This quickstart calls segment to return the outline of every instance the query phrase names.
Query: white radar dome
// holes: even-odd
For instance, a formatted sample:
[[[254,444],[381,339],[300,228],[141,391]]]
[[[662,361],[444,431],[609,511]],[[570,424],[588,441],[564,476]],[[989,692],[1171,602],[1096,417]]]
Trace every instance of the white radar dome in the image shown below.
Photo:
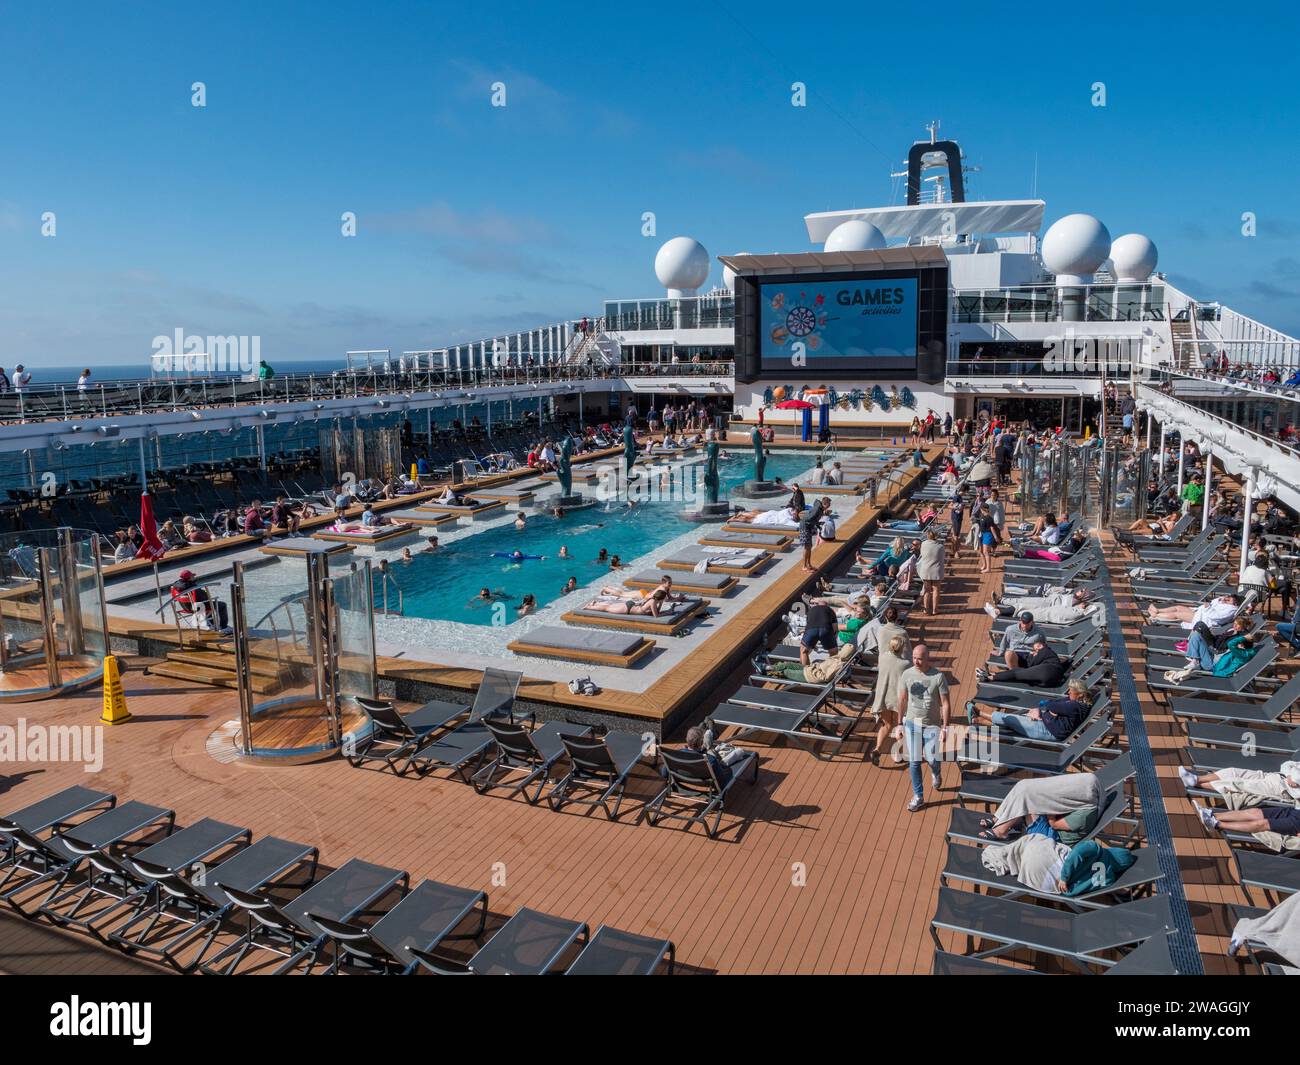
[[[665,286],[670,297],[689,295],[704,284],[708,277],[711,266],[711,260],[709,254],[702,244],[690,237],[674,237],[662,245],[655,258],[655,273],[661,284]]]
[[[845,221],[833,229],[826,239],[824,246],[824,252],[839,252],[873,250],[886,247],[886,239],[880,229],[873,224],[859,219]]]
[[[1107,258],[1111,247],[1111,237],[1102,222],[1091,215],[1078,213],[1068,215],[1056,221],[1047,231],[1042,240],[1041,255],[1044,263],[1057,277],[1058,285],[1077,285],[1089,283],[1092,275]]]
[[[1154,242],[1144,235],[1130,232],[1115,239],[1110,250],[1114,276],[1117,281],[1138,283],[1145,282],[1154,271],[1158,261],[1158,252]]]

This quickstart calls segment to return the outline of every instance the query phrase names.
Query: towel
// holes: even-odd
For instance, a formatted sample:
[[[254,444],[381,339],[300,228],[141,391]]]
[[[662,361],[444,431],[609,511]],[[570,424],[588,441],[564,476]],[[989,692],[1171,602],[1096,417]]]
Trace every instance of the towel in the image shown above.
[[[1238,921],[1233,930],[1232,939],[1234,943],[1248,940],[1262,945],[1275,952],[1294,965],[1300,965],[1300,894],[1292,894],[1267,914],[1258,918],[1249,918]]]
[[[1058,883],[1064,862],[1070,853],[1070,848],[1042,834],[1026,834],[1007,844],[987,846],[981,851],[981,861],[984,867],[997,875],[1014,877],[1021,883],[1037,891],[1059,895]]]

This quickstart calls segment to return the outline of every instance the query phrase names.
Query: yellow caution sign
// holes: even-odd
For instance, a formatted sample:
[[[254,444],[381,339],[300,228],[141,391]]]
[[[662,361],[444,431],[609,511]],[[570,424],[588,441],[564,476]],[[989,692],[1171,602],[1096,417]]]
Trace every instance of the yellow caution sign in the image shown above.
[[[102,722],[111,725],[125,722],[132,717],[127,707],[116,657],[108,653],[103,660],[103,701]]]
[[[418,473],[418,464],[412,463],[410,471],[410,478],[418,484],[419,480]]]

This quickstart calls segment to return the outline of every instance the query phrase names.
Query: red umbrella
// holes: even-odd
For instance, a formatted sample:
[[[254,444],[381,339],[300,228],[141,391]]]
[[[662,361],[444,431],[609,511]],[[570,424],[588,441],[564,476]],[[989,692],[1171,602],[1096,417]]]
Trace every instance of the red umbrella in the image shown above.
[[[777,409],[811,409],[814,405],[806,401],[794,399],[796,400],[788,400],[777,404]]]
[[[141,497],[141,513],[140,528],[143,538],[143,542],[137,553],[136,558],[147,558],[156,560],[164,555],[166,550],[159,538],[150,495],[146,490]]]

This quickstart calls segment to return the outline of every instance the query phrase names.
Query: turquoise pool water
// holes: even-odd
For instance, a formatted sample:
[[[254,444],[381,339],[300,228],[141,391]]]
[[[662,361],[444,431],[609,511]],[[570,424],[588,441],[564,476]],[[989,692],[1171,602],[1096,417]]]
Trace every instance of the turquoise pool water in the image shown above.
[[[608,563],[597,561],[602,548],[626,563],[693,529],[709,528],[679,516],[696,503],[646,501],[631,509],[621,502],[604,503],[557,518],[528,510],[526,530],[517,531],[512,524],[486,529],[450,543],[433,553],[417,553],[411,562],[390,561],[390,572],[402,590],[404,615],[488,626],[510,624],[517,619],[515,611],[525,594],[535,595],[539,609],[561,596],[564,584],[572,576],[580,588],[607,574],[611,584],[621,584],[633,570],[612,571]],[[768,459],[766,476],[788,480],[809,469],[815,459],[807,453],[777,451]],[[718,465],[724,492],[752,477],[752,453],[739,451]],[[517,548],[526,554],[545,556],[517,563],[493,556],[493,552],[512,552]],[[475,597],[485,587],[495,594],[493,602],[482,602]],[[591,497],[596,486],[574,486]],[[563,546],[571,557],[559,557]],[[396,599],[390,590],[390,608]]]

